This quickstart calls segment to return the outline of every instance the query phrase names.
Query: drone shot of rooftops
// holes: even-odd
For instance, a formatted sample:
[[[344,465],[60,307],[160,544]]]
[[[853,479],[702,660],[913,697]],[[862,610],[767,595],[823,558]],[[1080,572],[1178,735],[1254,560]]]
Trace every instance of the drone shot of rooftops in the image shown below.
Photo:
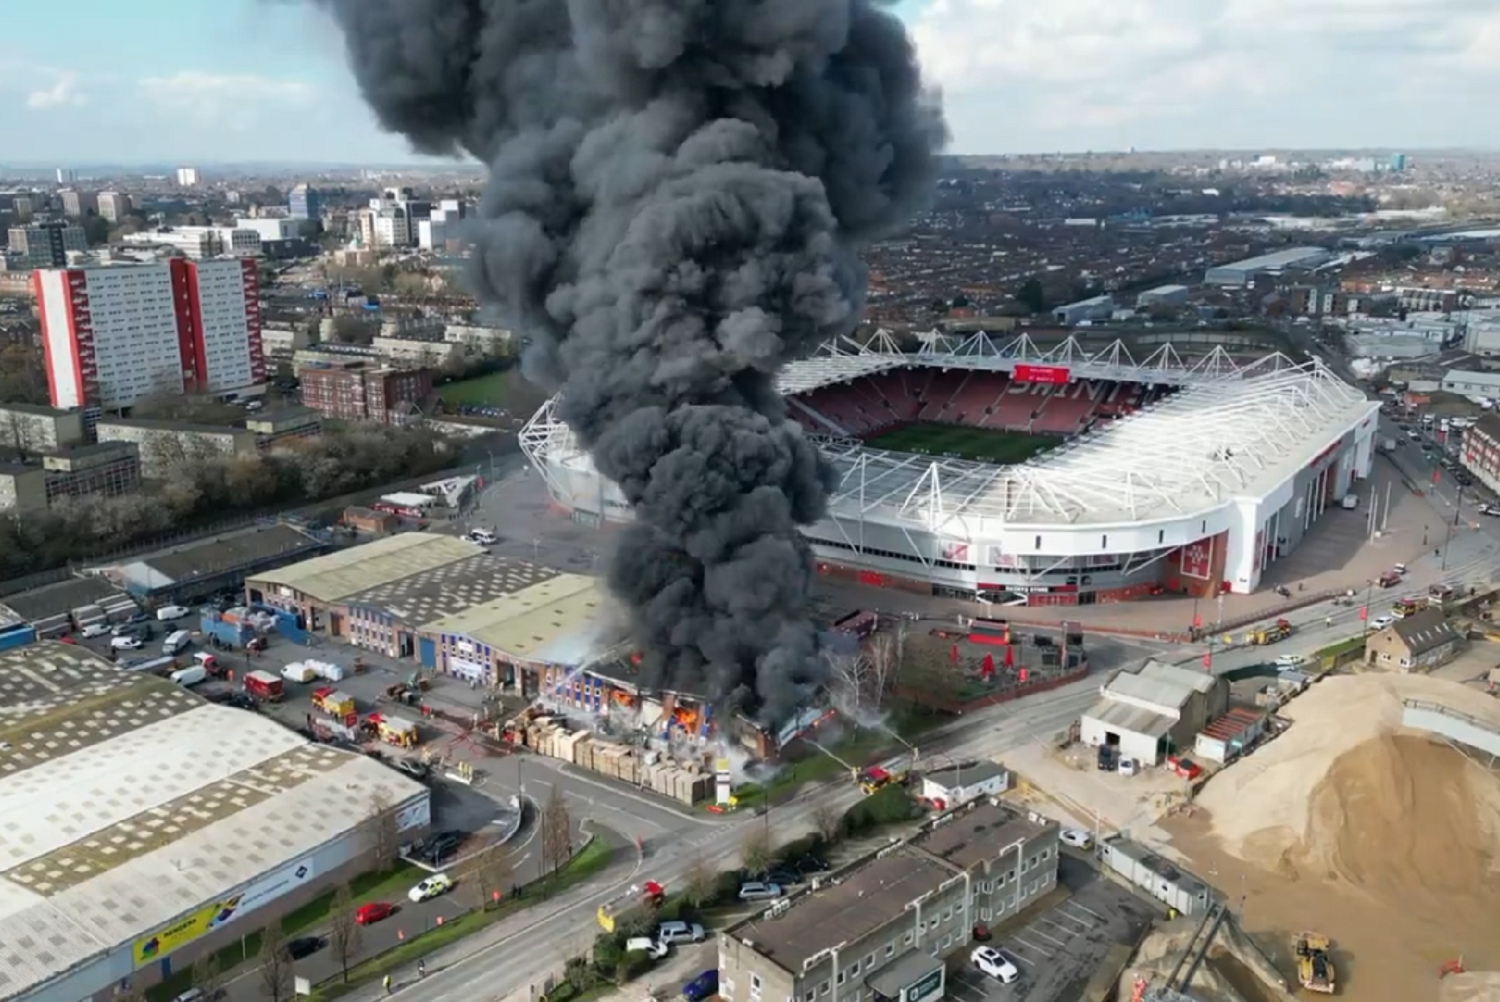
[[[0,163],[0,1002],[665,1002],[1280,1002],[1319,994],[1366,1002],[1500,1002],[1500,154],[1477,127],[1500,101],[1500,7],[1456,1],[1227,4],[1102,0],[374,0],[76,1],[66,12],[21,0],[12,9]]]

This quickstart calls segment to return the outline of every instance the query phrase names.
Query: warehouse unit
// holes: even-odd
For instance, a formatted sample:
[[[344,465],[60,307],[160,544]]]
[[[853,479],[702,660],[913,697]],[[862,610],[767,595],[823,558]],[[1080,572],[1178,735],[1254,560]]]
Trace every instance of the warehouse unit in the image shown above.
[[[1122,671],[1101,688],[1101,700],[1080,718],[1080,741],[1089,746],[1112,748],[1116,755],[1147,765],[1156,765],[1173,749],[1192,748],[1198,732],[1228,709],[1229,686],[1223,678],[1151,660],[1135,671]]]
[[[99,994],[146,987],[355,875],[369,847],[365,829],[377,803],[392,812],[397,830],[415,835],[431,824],[429,790],[363,756],[315,744],[259,715],[207,703],[178,686],[146,674],[122,672],[73,645],[42,643],[0,653],[0,858],[0,997],[37,1002],[75,1002]]]

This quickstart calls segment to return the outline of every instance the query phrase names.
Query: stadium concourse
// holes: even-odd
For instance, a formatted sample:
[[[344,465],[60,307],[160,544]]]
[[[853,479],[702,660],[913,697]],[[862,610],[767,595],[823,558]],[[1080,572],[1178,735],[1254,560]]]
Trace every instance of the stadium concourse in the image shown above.
[[[783,371],[778,384],[790,414],[815,438],[840,475],[826,518],[805,530],[825,576],[928,594],[1053,606],[1089,605],[1163,594],[1197,597],[1254,593],[1267,569],[1294,551],[1322,512],[1335,507],[1371,473],[1379,406],[1314,360],[1300,364],[1281,354],[1238,359],[1220,347],[1188,359],[1167,343],[1139,361],[1121,340],[1091,351],[1073,336],[1045,346],[1025,334],[1001,340],[982,333],[963,338],[929,334],[918,352],[905,354],[883,333],[864,346],[834,344]],[[615,486],[599,477],[549,401],[522,430],[521,444],[555,501],[584,521],[629,519],[630,511]]]

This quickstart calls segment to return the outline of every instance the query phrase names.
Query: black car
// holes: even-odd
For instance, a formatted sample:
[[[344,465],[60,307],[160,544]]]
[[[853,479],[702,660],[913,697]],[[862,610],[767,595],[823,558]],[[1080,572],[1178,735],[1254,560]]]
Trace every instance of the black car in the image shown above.
[[[327,942],[321,937],[315,936],[294,938],[287,943],[287,951],[292,960],[303,959],[322,949]]]
[[[795,870],[804,875],[814,873],[828,872],[831,868],[830,864],[824,859],[814,854],[806,854],[795,863]]]
[[[415,858],[436,865],[456,851],[468,836],[464,833],[457,831],[443,831],[433,835],[419,845],[413,854]]]
[[[756,879],[763,882],[780,885],[784,887],[788,887],[801,883],[804,879],[802,874],[789,869],[770,870]]]

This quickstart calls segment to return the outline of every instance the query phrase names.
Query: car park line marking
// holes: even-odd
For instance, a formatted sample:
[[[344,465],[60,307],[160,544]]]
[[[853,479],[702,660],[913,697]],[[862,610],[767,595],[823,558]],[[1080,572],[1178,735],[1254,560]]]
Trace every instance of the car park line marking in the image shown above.
[[[1052,943],[1061,948],[1067,945],[1066,940],[1060,940],[1052,936],[1033,925],[1026,930],[1028,934],[1034,935],[1042,939]]]
[[[1095,923],[1068,914],[1059,910],[1055,910],[1052,915],[1040,917],[1040,921],[1045,921],[1071,934],[1088,931],[1094,927]],[[1081,930],[1064,924],[1058,920],[1059,918],[1082,927]]]
[[[1033,966],[1034,962],[1026,959],[1013,950],[1005,950],[1001,952],[1007,959],[1019,965],[1023,965],[1028,967]]]
[[[1050,951],[1042,947],[1036,945],[1016,934],[1012,937],[1012,941],[1018,943],[1022,946],[1035,952],[1042,955],[1043,958],[1050,958],[1052,955]]]
[[[1066,908],[1071,907],[1076,908],[1086,913],[1096,919],[1101,923],[1105,921],[1104,917],[1097,913],[1073,900],[1068,900],[1060,904],[1058,910],[1061,911]]]

